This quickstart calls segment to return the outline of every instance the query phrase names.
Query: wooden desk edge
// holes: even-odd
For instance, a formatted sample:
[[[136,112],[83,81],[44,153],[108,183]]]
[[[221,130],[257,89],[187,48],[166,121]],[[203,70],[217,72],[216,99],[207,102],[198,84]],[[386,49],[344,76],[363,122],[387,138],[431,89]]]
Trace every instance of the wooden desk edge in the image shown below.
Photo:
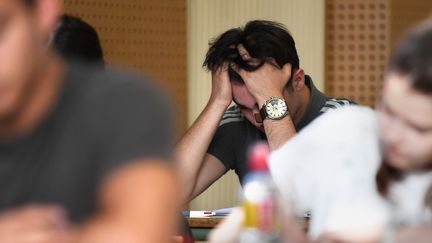
[[[187,218],[188,223],[190,228],[213,228],[219,224],[224,218],[225,217],[210,217],[206,218]]]
[[[225,217],[215,216],[217,217],[197,218],[186,218],[188,222],[190,228],[213,228],[219,224]],[[305,219],[298,219],[298,221],[303,227],[306,231],[308,229],[309,221],[306,217]]]

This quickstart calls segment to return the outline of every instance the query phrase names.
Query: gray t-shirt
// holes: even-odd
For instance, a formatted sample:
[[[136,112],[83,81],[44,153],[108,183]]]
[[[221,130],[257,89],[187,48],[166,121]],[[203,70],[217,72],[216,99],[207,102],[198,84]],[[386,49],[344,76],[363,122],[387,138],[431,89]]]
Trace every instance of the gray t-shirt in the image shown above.
[[[62,205],[66,208],[72,221],[79,222],[90,216],[95,211],[98,188],[106,175],[116,168],[136,159],[149,157],[156,158],[168,158],[172,140],[173,120],[170,106],[159,90],[155,89],[148,81],[118,71],[108,70],[97,70],[77,65],[71,65],[68,70],[57,103],[45,119],[30,133],[13,141],[0,139],[0,211],[31,203],[54,203]]]

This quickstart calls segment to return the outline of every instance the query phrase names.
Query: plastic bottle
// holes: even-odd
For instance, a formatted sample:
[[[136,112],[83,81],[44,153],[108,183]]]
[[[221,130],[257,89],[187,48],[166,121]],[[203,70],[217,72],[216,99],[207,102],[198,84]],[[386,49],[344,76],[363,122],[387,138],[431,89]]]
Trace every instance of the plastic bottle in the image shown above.
[[[243,207],[245,214],[244,228],[239,239],[241,243],[270,243],[281,242],[281,228],[280,221],[281,217],[279,203],[279,199],[276,188],[269,173],[268,166],[269,149],[267,144],[263,143],[259,143],[250,148],[248,163],[251,171],[245,176],[242,194]]]

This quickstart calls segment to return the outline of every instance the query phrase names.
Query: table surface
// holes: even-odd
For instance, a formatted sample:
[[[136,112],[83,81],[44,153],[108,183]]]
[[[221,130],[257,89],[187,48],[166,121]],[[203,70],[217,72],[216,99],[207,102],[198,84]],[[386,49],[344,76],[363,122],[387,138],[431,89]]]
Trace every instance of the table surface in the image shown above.
[[[190,228],[213,228],[219,224],[225,217],[226,216],[211,216],[213,217],[193,218],[186,218],[188,222]],[[308,228],[309,222],[309,218],[302,218],[298,219],[298,221],[303,227],[306,231]]]
[[[191,229],[193,236],[195,240],[201,240],[205,242],[210,231],[220,223],[225,217],[226,216],[211,216],[213,217],[197,218],[186,218]],[[298,221],[303,227],[304,230],[307,231],[309,224],[309,218],[302,218],[298,219]]]
[[[225,217],[223,216],[211,216],[213,217],[197,218],[187,218],[188,223],[190,228],[212,228],[219,224]]]

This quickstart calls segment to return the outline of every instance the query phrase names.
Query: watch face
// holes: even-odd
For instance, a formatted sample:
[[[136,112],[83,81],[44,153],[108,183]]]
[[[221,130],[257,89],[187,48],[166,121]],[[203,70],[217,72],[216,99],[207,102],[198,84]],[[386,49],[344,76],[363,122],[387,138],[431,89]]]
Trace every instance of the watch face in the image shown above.
[[[268,118],[273,119],[278,119],[284,117],[287,111],[287,107],[286,103],[283,99],[277,98],[272,98],[267,102],[265,107]]]

